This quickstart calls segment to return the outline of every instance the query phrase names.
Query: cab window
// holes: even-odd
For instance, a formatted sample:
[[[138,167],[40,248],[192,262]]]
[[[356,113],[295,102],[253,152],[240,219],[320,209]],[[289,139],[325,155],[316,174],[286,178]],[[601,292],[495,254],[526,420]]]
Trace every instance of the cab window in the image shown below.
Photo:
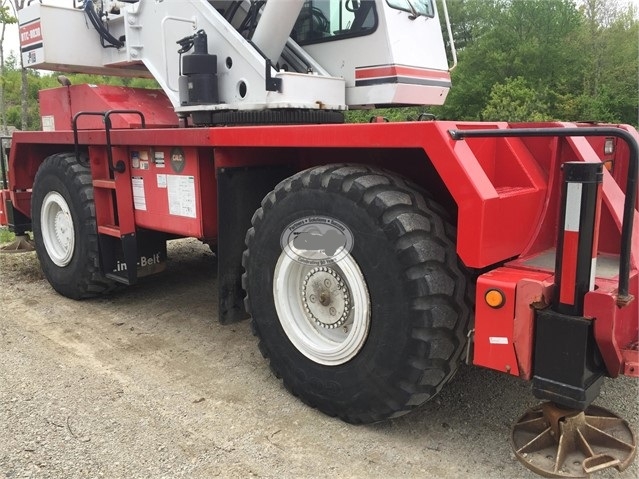
[[[373,32],[377,26],[377,16],[374,0],[308,0],[304,5],[294,27],[291,37],[301,45],[305,45],[344,38],[366,35]]]

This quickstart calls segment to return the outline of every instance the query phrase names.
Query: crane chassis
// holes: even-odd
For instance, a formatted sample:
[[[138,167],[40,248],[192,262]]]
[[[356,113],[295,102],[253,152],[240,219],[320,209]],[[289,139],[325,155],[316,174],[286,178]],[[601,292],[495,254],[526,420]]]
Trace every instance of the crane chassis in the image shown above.
[[[1,220],[19,235],[31,230],[45,276],[56,291],[75,300],[113,292],[163,270],[167,240],[191,236],[210,244],[218,256],[218,319],[225,324],[250,317],[264,357],[289,390],[312,407],[352,423],[376,422],[406,413],[437,395],[463,361],[528,380],[536,397],[550,402],[523,415],[510,436],[517,456],[526,466],[549,477],[580,477],[607,467],[626,468],[635,456],[635,434],[624,420],[594,405],[604,377],[639,376],[639,201],[637,197],[638,133],[631,125],[430,121],[342,124],[344,109],[401,103],[441,104],[451,84],[446,59],[432,2],[337,2],[349,22],[324,9],[330,2],[295,2],[290,12],[266,3],[258,16],[254,2],[186,2],[189,12],[175,10],[176,3],[143,1],[123,3],[109,22],[88,0],[80,10],[32,4],[19,17],[24,63],[47,68],[155,77],[163,90],[69,84],[39,93],[43,131],[14,133],[3,183]],[[420,21],[423,38],[438,38],[439,52],[420,63],[402,48],[384,50],[377,61],[361,48]],[[61,20],[77,24],[82,42],[97,31],[103,45],[63,58],[55,31]],[[143,25],[161,25],[159,32]]]

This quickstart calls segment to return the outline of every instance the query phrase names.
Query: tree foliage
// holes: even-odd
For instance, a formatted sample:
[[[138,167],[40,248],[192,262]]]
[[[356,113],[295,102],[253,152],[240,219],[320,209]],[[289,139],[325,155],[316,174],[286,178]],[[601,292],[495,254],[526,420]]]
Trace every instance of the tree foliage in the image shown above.
[[[494,84],[491,90],[488,101],[485,107],[481,112],[484,119],[490,121],[506,121],[510,122],[533,121],[543,121],[552,119],[547,115],[548,107],[544,100],[544,95],[529,86],[525,79],[521,77],[509,78],[502,83],[498,83]]]
[[[17,19],[12,15],[11,6],[6,0],[0,0],[0,131],[5,131],[7,126],[6,117],[5,87],[4,82],[4,72],[5,59],[4,42],[7,30],[6,31],[7,25],[9,25],[17,23]]]
[[[453,87],[444,106],[433,109],[439,117],[452,119],[487,120],[516,118],[520,120],[554,119],[567,121],[588,120],[637,124],[639,97],[637,78],[639,70],[639,22],[633,5],[614,0],[525,0],[451,0],[449,8],[453,30],[461,41],[458,45],[459,65],[452,75]],[[507,106],[509,98],[516,103]]]
[[[460,65],[452,72],[453,87],[444,106],[427,109],[422,107],[350,112],[349,121],[367,121],[374,116],[383,116],[392,121],[417,119],[422,112],[429,111],[444,119],[524,121],[551,120],[638,123],[639,91],[637,81],[639,70],[639,14],[632,3],[622,0],[447,0]],[[11,56],[5,58],[2,78],[3,96],[6,124],[21,126],[21,106],[20,91],[23,73],[18,58]],[[38,90],[57,86],[56,77],[29,70],[26,74],[28,87],[27,129],[40,128],[37,101]],[[145,87],[158,85],[148,80],[128,79],[80,74],[66,74],[73,83],[102,83]],[[0,21],[9,22],[13,17],[6,8],[0,12]]]

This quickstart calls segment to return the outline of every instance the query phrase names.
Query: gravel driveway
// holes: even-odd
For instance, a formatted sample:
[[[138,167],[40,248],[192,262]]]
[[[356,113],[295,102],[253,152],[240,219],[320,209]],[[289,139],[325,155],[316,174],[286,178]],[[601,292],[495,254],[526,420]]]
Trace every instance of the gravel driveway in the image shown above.
[[[247,322],[223,327],[216,320],[215,262],[207,247],[191,239],[170,242],[168,271],[112,297],[76,302],[57,295],[43,278],[34,253],[0,256],[1,317],[0,322],[0,478],[155,478],[270,477],[275,478],[326,477],[397,478],[538,478],[516,460],[509,446],[510,426],[527,408],[537,403],[527,382],[465,365],[438,398],[411,415],[376,425],[353,426],[322,415],[287,393],[260,355]],[[627,419],[636,432],[639,422],[638,381],[623,378],[607,382],[598,403]],[[637,463],[623,473],[608,470],[592,477],[639,478]]]

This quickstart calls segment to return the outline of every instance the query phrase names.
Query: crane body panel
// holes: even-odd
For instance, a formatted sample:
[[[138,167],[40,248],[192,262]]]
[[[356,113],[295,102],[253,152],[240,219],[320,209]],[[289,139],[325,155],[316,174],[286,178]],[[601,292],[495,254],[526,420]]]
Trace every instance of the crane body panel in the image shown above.
[[[342,124],[348,108],[442,104],[451,86],[442,23],[450,28],[448,17],[430,0],[155,1],[102,2],[101,9],[88,0],[78,9],[34,3],[19,12],[24,66],[67,71],[155,78],[161,90],[74,84],[39,92],[43,131],[13,134],[0,218],[18,234],[33,230],[44,274],[57,292],[78,300],[162,271],[169,239],[195,236],[218,254],[218,318],[224,323],[250,318],[272,368],[303,401],[351,423],[372,422],[406,413],[434,396],[453,375],[461,360],[530,381],[534,396],[577,411],[588,410],[605,377],[639,376],[639,201],[637,197],[639,134],[632,126],[557,122],[535,123],[440,121],[387,122],[377,117],[365,124]],[[623,446],[617,451],[625,468],[635,453]],[[551,423],[557,415],[545,408],[544,420]]]

